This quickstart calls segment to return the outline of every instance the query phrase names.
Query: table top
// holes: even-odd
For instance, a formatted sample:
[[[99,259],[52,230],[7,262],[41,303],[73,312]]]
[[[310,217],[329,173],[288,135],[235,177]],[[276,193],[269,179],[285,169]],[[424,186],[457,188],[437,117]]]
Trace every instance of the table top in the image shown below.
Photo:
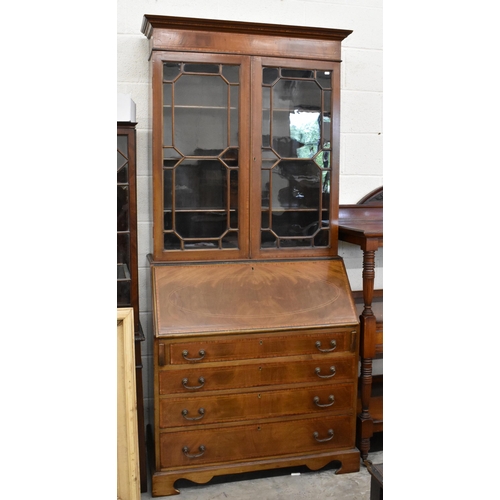
[[[339,209],[339,239],[348,242],[358,243],[358,241],[350,241],[356,238],[369,239],[378,239],[381,247],[383,239],[383,206],[375,205],[341,205]]]

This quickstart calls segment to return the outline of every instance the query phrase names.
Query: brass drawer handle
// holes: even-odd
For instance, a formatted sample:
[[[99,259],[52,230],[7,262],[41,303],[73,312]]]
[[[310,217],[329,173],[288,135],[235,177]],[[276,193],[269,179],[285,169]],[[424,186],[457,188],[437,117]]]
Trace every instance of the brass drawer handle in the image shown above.
[[[329,345],[333,346],[329,349],[321,349],[321,343],[320,341],[316,341],[315,345],[317,349],[321,352],[326,353],[331,352],[335,350],[337,345],[336,340],[331,340]]]
[[[323,439],[319,439],[319,434],[318,432],[314,432],[313,435],[314,439],[318,442],[322,443],[323,442],[327,442],[334,438],[334,433],[332,429],[329,429],[328,431],[328,435],[329,437]]]
[[[331,374],[329,375],[322,375],[320,374],[321,370],[319,367],[315,368],[315,372],[317,376],[324,379],[331,378],[336,375],[336,370],[335,366],[331,366],[330,369]]]
[[[332,406],[334,403],[334,396],[332,395],[330,395],[328,399],[329,399],[330,402],[326,404],[321,404],[319,403],[320,399],[317,395],[313,399],[313,401],[316,405],[317,406],[321,408],[324,408]]]
[[[182,379],[182,385],[187,389],[193,390],[202,388],[204,386],[205,382],[205,381],[204,377],[200,377],[197,381],[201,384],[198,386],[188,386],[188,379],[186,378]]]
[[[183,447],[182,452],[183,450],[184,455],[189,458],[195,458],[200,457],[204,454],[206,449],[204,445],[200,445],[199,448],[200,453],[196,454],[189,454],[189,449],[187,446]]]
[[[204,408],[200,408],[197,412],[201,415],[197,417],[187,417],[188,413],[188,411],[187,409],[183,409],[182,412],[181,412],[184,418],[189,421],[194,421],[202,419],[204,416],[205,412]]]
[[[200,350],[199,352],[199,356],[201,357],[195,358],[189,358],[188,355],[189,354],[188,350],[183,350],[182,353],[183,358],[188,361],[199,361],[203,359],[205,357],[206,353],[204,350]]]

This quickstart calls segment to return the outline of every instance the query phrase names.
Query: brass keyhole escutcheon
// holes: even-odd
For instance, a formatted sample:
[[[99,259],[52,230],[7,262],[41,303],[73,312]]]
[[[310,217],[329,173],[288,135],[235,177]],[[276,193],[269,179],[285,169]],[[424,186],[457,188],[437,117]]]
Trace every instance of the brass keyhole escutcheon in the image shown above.
[[[259,427],[258,425],[257,430],[260,431],[261,429],[260,425]]]
[[[260,399],[261,398],[261,394],[258,394],[258,398]]]
[[[259,343],[259,345],[263,345],[263,340],[260,340]]]

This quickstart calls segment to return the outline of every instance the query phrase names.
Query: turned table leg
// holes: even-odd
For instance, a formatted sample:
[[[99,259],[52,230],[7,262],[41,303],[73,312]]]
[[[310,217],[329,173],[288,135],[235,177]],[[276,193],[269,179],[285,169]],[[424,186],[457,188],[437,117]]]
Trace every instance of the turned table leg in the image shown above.
[[[374,288],[375,268],[375,251],[371,250],[364,250],[363,255],[363,294],[364,308],[360,320],[360,326],[361,340],[360,344],[361,370],[360,384],[361,400],[361,412],[358,416],[358,424],[360,428],[358,434],[359,445],[362,459],[366,460],[370,446],[370,439],[373,434],[373,421],[369,411],[372,388],[372,362],[375,355],[375,343],[376,319],[372,310],[372,304]]]

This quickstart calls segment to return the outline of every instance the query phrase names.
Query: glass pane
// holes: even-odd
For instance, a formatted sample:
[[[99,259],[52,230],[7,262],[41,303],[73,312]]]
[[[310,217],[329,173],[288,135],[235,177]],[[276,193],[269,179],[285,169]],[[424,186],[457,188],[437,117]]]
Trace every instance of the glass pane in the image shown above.
[[[269,110],[271,106],[271,88],[269,87],[263,87],[262,90],[262,106],[263,110]]]
[[[320,86],[324,89],[331,89],[332,87],[331,83],[332,71],[324,71],[318,70],[316,73],[316,79]]]
[[[222,75],[227,79],[229,83],[238,83],[239,81],[239,66],[227,65],[223,65],[222,68]]]
[[[282,248],[299,247],[311,247],[313,242],[312,239],[291,239],[281,238],[280,241],[280,245]]]
[[[190,240],[185,243],[184,246],[185,249],[215,249],[220,248],[219,246],[219,242],[216,238],[215,240]]]
[[[238,233],[235,231],[229,231],[222,239],[222,248],[237,248],[238,246]]]
[[[120,307],[131,306],[131,281],[117,281],[117,305]]]
[[[276,248],[277,246],[277,240],[275,236],[272,232],[267,230],[263,230],[262,232],[261,230],[261,247],[266,248]]]
[[[172,230],[173,228],[173,214],[171,210],[168,210],[164,212],[164,230]]]
[[[268,110],[263,110],[262,123],[262,147],[266,147],[264,148],[270,147],[270,114]]]
[[[172,95],[173,85],[170,83],[164,83],[163,86],[163,106],[171,106],[172,104]]]
[[[262,181],[261,188],[262,193],[261,196],[261,204],[262,208],[269,208],[269,200],[271,187],[270,182],[271,182],[270,175],[270,170],[262,170],[261,175],[262,173],[261,183]]]
[[[228,123],[227,110],[222,108],[216,109],[176,108],[175,113],[175,129],[174,144],[179,151],[185,156],[216,156],[228,146]]]
[[[130,233],[118,233],[117,236],[117,262],[121,264],[126,264],[128,268],[130,264]]]
[[[176,229],[178,234],[183,238],[220,238],[227,229],[227,218],[225,213],[207,212],[176,212]]]
[[[163,80],[166,81],[171,81],[175,79],[180,74],[181,64],[172,62],[168,62],[163,64]]]
[[[313,78],[314,74],[314,72],[310,70],[290,69],[282,69],[281,72],[281,76],[284,78]]]
[[[321,91],[317,84],[311,81],[280,80],[273,88],[273,111],[272,116],[273,146],[281,157],[299,157],[297,151],[305,145],[304,140],[309,140],[313,144],[319,144],[319,123],[318,119],[321,108]],[[299,114],[304,116],[299,118]],[[303,125],[301,119],[303,118]]]
[[[314,246],[317,247],[328,247],[329,243],[329,231],[326,229],[321,229],[317,234],[314,239]]]
[[[282,160],[277,166],[272,169],[272,185],[273,197],[272,201],[273,207],[290,208],[296,207],[305,208],[318,208],[319,204],[321,189],[321,172],[314,163],[310,162],[292,161]]]
[[[264,229],[270,229],[270,212],[266,210],[262,210],[261,213],[261,228]]]
[[[163,146],[172,146],[173,143],[172,138],[172,108],[167,106],[163,108]]]
[[[331,144],[331,122],[329,117],[324,116],[323,123],[323,148],[330,148]]]
[[[174,83],[174,98],[175,106],[204,107],[220,107],[227,108],[228,102],[228,86],[226,82],[218,76],[202,75],[183,75]]]
[[[117,148],[119,152],[123,157],[127,159],[128,157],[128,137],[125,135],[118,135],[117,138]]]
[[[302,236],[313,236],[320,227],[320,222],[319,213],[315,211],[310,212],[300,211],[288,211],[290,212],[273,213],[272,219],[273,229],[278,236],[291,236],[295,237]],[[309,241],[306,245],[310,245]]]
[[[120,166],[117,172],[117,183],[122,184],[127,184],[128,182],[128,162]],[[119,152],[118,154],[120,156],[121,156]]]
[[[127,136],[117,136],[117,171],[123,168],[123,167],[128,161],[128,150],[127,148],[128,140]]]
[[[224,209],[226,205],[227,193],[226,194],[227,185],[226,168],[217,160],[185,160],[175,168],[175,205],[176,209],[184,208],[195,209]]]
[[[265,85],[269,85],[273,83],[278,79],[279,75],[279,69],[277,68],[263,68],[263,84]]]
[[[164,248],[167,250],[178,250],[181,248],[181,244],[180,240],[175,234],[171,233],[165,233],[164,236]]]
[[[324,94],[323,113],[324,111],[325,115],[330,116],[331,110],[331,99],[332,95],[331,91],[325,91]]]
[[[117,201],[118,205],[117,210],[117,231],[129,231],[129,191],[128,186],[124,185],[117,185]]]
[[[238,145],[238,134],[239,112],[239,86],[231,86],[230,89],[230,145],[234,146]]]
[[[238,209],[238,170],[229,170],[230,180],[230,209]],[[231,227],[237,227],[237,225],[231,224]]]
[[[164,169],[163,172],[164,199],[164,210],[172,209],[172,198],[173,194],[172,191],[173,185],[172,181],[173,177],[173,171],[170,169]]]
[[[206,64],[198,63],[194,64],[190,63],[186,63],[184,66],[184,71],[187,73],[212,73],[217,74],[221,71],[218,64]]]
[[[236,210],[230,212],[230,226],[229,224],[230,229],[238,230],[238,215]]]

